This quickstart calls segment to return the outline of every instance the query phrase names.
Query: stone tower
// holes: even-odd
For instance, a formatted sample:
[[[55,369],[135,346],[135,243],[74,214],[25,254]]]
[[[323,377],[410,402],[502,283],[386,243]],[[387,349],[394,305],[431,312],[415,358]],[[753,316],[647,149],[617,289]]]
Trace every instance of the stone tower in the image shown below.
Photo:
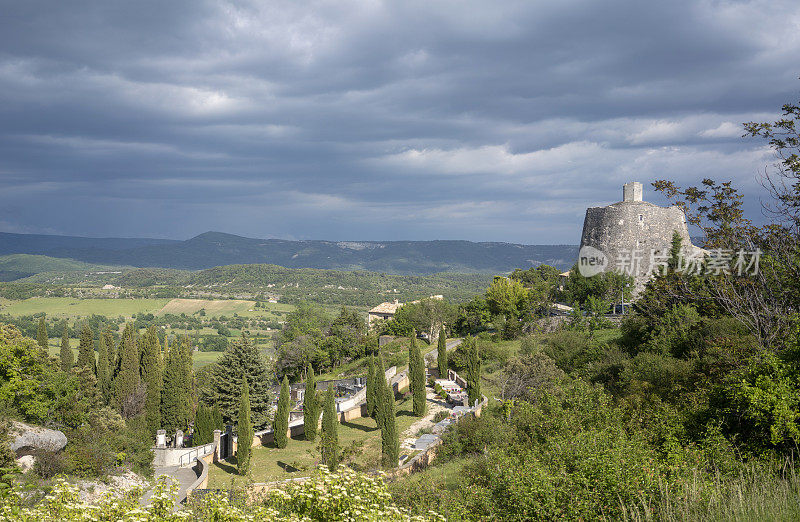
[[[633,276],[636,284],[635,294],[641,290],[655,268],[664,261],[670,250],[673,234],[676,230],[682,236],[684,249],[693,250],[684,213],[678,206],[661,207],[643,200],[643,185],[638,182],[628,182],[623,187],[623,200],[605,207],[591,207],[587,209],[582,234],[579,267],[587,262],[585,253],[590,252],[605,260],[598,261],[604,268],[599,271],[614,270],[626,272]],[[583,247],[591,247],[603,253],[598,254],[590,248]]]

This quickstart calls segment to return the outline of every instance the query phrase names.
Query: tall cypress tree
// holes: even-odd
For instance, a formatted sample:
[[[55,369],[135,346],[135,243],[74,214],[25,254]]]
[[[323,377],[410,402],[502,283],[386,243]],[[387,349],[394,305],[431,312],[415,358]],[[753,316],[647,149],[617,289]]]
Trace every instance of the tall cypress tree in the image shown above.
[[[416,331],[414,328],[409,339],[408,356],[408,369],[409,385],[412,389],[413,394],[413,376],[415,372],[417,360],[415,354],[417,348],[416,341]]]
[[[378,424],[381,429],[382,457],[383,467],[391,469],[397,466],[399,457],[399,441],[396,423],[396,416],[394,394],[393,389],[385,378],[377,378],[379,383],[377,396],[379,413],[378,418]],[[381,357],[378,376],[385,375],[385,367]]]
[[[62,371],[66,372],[70,371],[74,364],[74,355],[69,344],[69,329],[66,321],[64,321],[61,341],[60,354],[60,366]]]
[[[191,420],[192,410],[191,345],[188,337],[183,337],[180,342],[173,343],[167,354],[164,367],[161,409],[161,423],[163,428],[170,432],[177,429],[185,429]]]
[[[437,364],[440,378],[446,379],[448,375],[448,359],[446,345],[446,335],[444,326],[442,326],[439,333],[437,349]]]
[[[119,355],[111,328],[110,326],[105,328],[102,334],[107,348],[108,364],[108,386],[110,390],[113,389],[113,382],[117,375],[119,370]]]
[[[253,426],[251,420],[251,406],[249,396],[249,388],[247,380],[245,376],[242,383],[242,392],[238,414],[237,431],[237,468],[240,475],[246,475],[250,469],[251,459],[251,451],[254,435]]]
[[[213,441],[213,434],[214,430],[221,429],[221,418],[215,410],[208,406],[200,404],[197,409],[194,426],[193,440],[192,441],[194,445],[201,445],[209,443]]]
[[[322,431],[320,445],[320,449],[322,461],[330,470],[336,470],[340,460],[340,451],[338,437],[338,422],[333,391],[334,386],[331,382],[325,394],[322,423]]]
[[[45,319],[45,315],[41,316],[38,324],[37,333],[37,343],[40,347],[46,351],[48,347],[48,336],[46,324]]]
[[[140,375],[146,387],[145,408],[145,415],[147,426],[151,433],[155,433],[161,426],[161,402],[163,383],[163,363],[161,353],[161,346],[155,326],[151,326],[142,339],[142,350],[140,364]]]
[[[203,388],[202,400],[207,404],[218,406],[226,423],[236,422],[242,383],[242,376],[246,376],[249,383],[253,429],[259,430],[265,428],[271,424],[271,406],[272,402],[270,384],[273,380],[270,368],[262,352],[243,335],[241,339],[230,343],[211,371],[210,385]]]
[[[93,335],[93,333],[88,324],[85,321],[81,329],[77,363],[78,367],[84,367],[88,369],[94,374],[96,371]]]
[[[316,378],[312,367],[309,363],[307,370],[307,376],[303,403],[304,419],[304,431],[305,439],[313,442],[316,438],[319,420],[319,402],[316,395]]]
[[[140,360],[138,344],[131,324],[127,324],[122,335],[120,369],[115,382],[115,404],[124,417],[135,415],[140,409],[139,404],[135,404],[141,391],[140,367]]]
[[[420,417],[424,416],[427,406],[426,402],[425,371],[425,364],[414,336],[410,345],[409,354],[409,360],[413,362],[413,366],[409,363],[409,381],[413,399],[413,411],[414,415]]]
[[[368,363],[368,370],[366,386],[366,415],[373,418],[375,414],[375,407],[376,403],[375,398],[375,374],[376,370],[375,367],[374,356],[370,355]]]
[[[481,396],[481,364],[477,342],[474,337],[468,337],[466,341],[469,343],[467,353],[467,367],[466,372],[467,390],[469,406],[473,406],[476,400],[480,400]]]
[[[281,449],[286,447],[288,440],[287,436],[290,408],[289,402],[290,398],[290,389],[287,375],[284,378],[281,388],[276,411],[273,423],[273,431],[276,447]]]
[[[108,352],[106,337],[103,332],[100,333],[98,343],[97,368],[97,382],[101,397],[106,404],[110,398]]]

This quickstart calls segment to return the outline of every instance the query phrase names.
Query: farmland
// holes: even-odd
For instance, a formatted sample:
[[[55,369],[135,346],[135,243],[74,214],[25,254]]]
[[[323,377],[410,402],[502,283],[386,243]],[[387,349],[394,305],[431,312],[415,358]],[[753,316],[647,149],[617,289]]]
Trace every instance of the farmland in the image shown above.
[[[143,313],[156,313],[168,303],[170,299],[82,299],[63,297],[35,297],[18,301],[0,300],[0,313],[16,316],[31,315],[44,313],[51,317],[56,317],[62,319],[70,319],[95,315],[100,315],[108,317],[131,317],[136,314]]]
[[[0,299],[0,313],[14,316],[33,315],[44,313],[49,317],[56,317],[62,319],[73,319],[95,315],[130,318],[138,314],[148,314],[159,315],[170,314],[179,315],[183,314],[190,315],[203,311],[209,316],[214,317],[237,314],[248,317],[278,317],[274,312],[288,312],[294,309],[293,305],[273,303],[264,303],[262,308],[254,309],[255,301],[244,300],[170,299],[162,298],[120,299],[101,299],[93,298],[83,299],[64,297],[34,297],[23,300],[14,300]]]

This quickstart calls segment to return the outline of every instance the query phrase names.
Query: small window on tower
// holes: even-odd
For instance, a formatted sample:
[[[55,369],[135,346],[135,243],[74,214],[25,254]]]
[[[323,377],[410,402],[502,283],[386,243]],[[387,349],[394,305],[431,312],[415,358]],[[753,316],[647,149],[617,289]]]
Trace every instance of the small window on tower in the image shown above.
[[[639,221],[642,222],[643,222],[643,215],[639,215]]]

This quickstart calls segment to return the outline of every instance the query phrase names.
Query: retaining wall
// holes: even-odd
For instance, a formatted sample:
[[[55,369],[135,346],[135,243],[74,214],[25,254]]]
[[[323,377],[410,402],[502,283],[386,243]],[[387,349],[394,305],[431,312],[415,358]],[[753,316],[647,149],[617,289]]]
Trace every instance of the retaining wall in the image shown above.
[[[183,467],[191,465],[200,458],[204,457],[214,452],[214,442],[200,446],[185,448],[153,448],[154,454],[153,467],[172,467],[174,466]]]

